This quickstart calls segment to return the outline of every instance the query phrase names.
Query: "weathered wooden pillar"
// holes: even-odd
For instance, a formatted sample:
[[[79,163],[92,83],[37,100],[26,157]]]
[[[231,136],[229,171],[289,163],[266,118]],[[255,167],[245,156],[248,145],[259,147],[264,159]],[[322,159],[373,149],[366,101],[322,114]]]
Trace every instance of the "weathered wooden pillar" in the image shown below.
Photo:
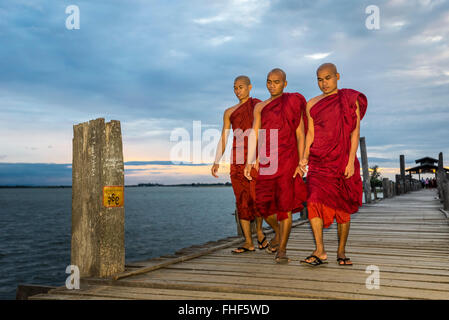
[[[82,123],[74,126],[72,176],[72,229],[71,252],[71,263],[79,268],[81,277],[107,277],[124,271],[125,261],[124,203],[124,169],[120,121],[112,121],[106,124],[104,118]]]
[[[395,182],[391,181],[390,182],[390,191],[391,197],[393,197],[397,195],[396,192],[395,186]]]
[[[442,184],[443,184],[443,193],[444,197],[443,202],[443,206],[444,210],[449,210],[449,180],[445,180]]]
[[[395,176],[396,188],[396,194],[399,195],[403,193],[401,189],[401,175],[396,174]]]
[[[371,188],[369,170],[366,144],[365,137],[361,137],[360,140],[360,148],[362,165],[363,177],[363,187],[365,198],[365,202],[367,203],[371,203]]]
[[[235,209],[235,213],[234,214],[236,222],[237,231],[237,235],[241,237],[245,236],[243,235],[243,231],[241,226],[238,214],[238,211],[239,210]]]
[[[384,199],[389,198],[389,179],[387,178],[383,178],[382,182],[383,196]]]
[[[437,184],[438,194],[441,201],[444,201],[443,196],[443,184],[446,179],[445,178],[445,173],[443,165],[443,153],[441,152],[440,151],[438,160],[437,179]]]
[[[403,188],[403,193],[407,193],[408,192],[407,188],[405,172],[405,159],[404,155],[400,155],[400,169],[401,181]]]
[[[235,215],[237,231],[237,235],[241,237],[244,237],[243,229],[242,228],[239,217],[237,208],[236,210],[235,208]],[[257,232],[257,228],[256,219],[255,219],[251,222],[250,226],[251,234],[256,234]]]

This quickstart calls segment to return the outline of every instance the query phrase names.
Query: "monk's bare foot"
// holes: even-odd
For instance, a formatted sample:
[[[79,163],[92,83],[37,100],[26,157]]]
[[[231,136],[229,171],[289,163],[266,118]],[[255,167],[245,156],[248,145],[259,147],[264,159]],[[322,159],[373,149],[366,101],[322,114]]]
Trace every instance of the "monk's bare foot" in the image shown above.
[[[352,260],[351,262],[350,258],[346,257],[345,253],[337,253],[337,261],[339,265],[341,265],[345,266],[345,265],[349,266],[353,265]]]
[[[287,257],[286,252],[286,250],[278,250],[278,252],[276,254],[275,261],[280,264],[285,264],[290,262],[291,260]]]
[[[305,262],[311,264],[309,263],[314,263],[316,259],[315,257],[317,257],[322,261],[326,261],[327,259],[327,253],[325,252],[320,252],[315,250],[309,257],[303,260]]]
[[[255,247],[252,245],[248,245],[246,244],[244,245],[233,250],[232,249],[232,253],[236,253],[236,254],[240,253],[249,252],[253,252],[255,251]]]
[[[274,238],[272,239],[271,239],[266,249],[267,252],[270,253],[274,253],[278,250],[279,244],[278,240],[277,242]]]
[[[262,250],[267,248],[269,244],[267,239],[266,238],[265,234],[262,232],[258,233],[257,237],[258,245],[259,250]]]

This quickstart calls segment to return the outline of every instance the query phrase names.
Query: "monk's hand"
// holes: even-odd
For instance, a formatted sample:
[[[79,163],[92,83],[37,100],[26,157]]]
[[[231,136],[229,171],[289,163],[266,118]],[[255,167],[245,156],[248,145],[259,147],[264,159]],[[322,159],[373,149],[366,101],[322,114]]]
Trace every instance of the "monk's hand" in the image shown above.
[[[214,177],[218,178],[217,172],[219,167],[219,164],[213,164],[213,166],[211,168],[211,173]]]
[[[303,173],[303,174],[307,172],[307,170],[308,160],[304,158],[302,158],[299,163],[299,167],[300,167]]]
[[[302,166],[298,165],[294,173],[293,178],[294,178],[298,175],[300,175],[300,177],[303,177],[304,173],[305,173],[301,167]]]
[[[351,178],[354,174],[354,165],[353,161],[349,161],[345,169],[345,171],[344,175],[346,179],[347,179]]]
[[[249,164],[246,164],[246,165],[244,169],[244,175],[248,180],[252,180],[251,174],[251,170],[253,166],[254,165]]]

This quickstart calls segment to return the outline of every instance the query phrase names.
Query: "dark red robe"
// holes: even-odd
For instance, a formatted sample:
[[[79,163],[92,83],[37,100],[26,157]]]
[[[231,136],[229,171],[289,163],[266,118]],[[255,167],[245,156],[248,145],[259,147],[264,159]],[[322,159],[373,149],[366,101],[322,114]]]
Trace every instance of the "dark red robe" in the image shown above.
[[[262,215],[266,217],[276,213],[279,221],[287,218],[287,212],[297,213],[303,209],[303,204],[306,200],[306,187],[302,178],[299,174],[293,179],[293,175],[299,163],[296,134],[296,130],[300,123],[302,117],[305,125],[307,123],[305,114],[306,102],[305,98],[299,93],[283,93],[281,96],[273,100],[262,109],[261,118],[261,129],[265,131],[265,139],[259,133],[259,172],[256,184],[256,200],[257,208]],[[270,143],[271,131],[277,130],[277,147]]]
[[[255,204],[255,177],[250,182],[244,175],[244,170],[247,160],[248,154],[248,136],[253,124],[254,114],[254,107],[261,100],[250,97],[247,101],[232,112],[230,119],[234,136],[231,157],[231,168],[230,173],[231,181],[236,200],[236,205],[240,220],[241,219],[251,221],[253,220],[255,216],[259,216]]]
[[[361,93],[351,89],[340,89],[337,93],[326,97],[317,102],[309,111],[314,123],[314,140],[310,148],[309,163],[309,169],[307,175],[307,183],[308,195],[307,204],[319,204],[335,211],[350,214],[357,212],[362,203],[363,188],[360,173],[360,165],[356,156],[354,162],[354,175],[348,179],[343,176],[348,162],[351,145],[351,133],[356,127],[357,122],[356,109],[356,100],[360,108],[360,119],[364,118],[367,108],[367,98]],[[329,221],[324,227],[330,226]]]

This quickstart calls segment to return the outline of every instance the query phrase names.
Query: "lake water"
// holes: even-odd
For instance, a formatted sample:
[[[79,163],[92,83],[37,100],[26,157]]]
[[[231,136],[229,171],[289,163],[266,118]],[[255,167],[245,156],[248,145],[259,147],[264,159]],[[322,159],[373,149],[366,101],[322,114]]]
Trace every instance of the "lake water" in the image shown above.
[[[67,275],[65,271],[70,262],[71,220],[71,188],[13,188],[0,189],[0,299],[15,299],[17,284],[64,285]],[[139,188],[125,188],[125,253],[127,262],[145,260],[150,258],[173,253],[182,248],[237,235],[234,214],[235,202],[234,195],[231,187],[141,187]]]

